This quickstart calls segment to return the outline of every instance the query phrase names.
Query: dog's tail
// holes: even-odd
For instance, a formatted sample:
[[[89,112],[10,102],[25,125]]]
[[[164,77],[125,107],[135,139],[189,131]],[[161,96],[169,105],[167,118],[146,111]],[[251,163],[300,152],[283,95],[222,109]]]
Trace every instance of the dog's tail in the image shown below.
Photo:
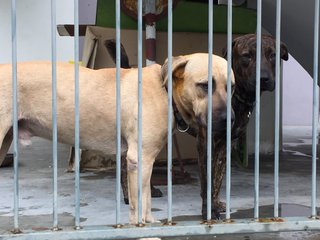
[[[115,39],[105,40],[104,44],[114,63],[116,63],[116,41]],[[121,54],[121,60],[120,67],[126,69],[131,68],[129,64],[129,60],[126,52],[125,49],[121,43],[120,42],[121,46],[121,50],[120,48]]]

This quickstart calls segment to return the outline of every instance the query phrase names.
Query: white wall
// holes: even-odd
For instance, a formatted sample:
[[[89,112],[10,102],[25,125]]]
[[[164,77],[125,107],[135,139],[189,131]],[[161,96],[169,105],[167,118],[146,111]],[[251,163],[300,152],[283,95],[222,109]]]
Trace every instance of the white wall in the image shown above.
[[[311,126],[312,122],[312,114],[313,92],[313,79],[303,67],[290,55],[287,62],[283,61],[283,90],[282,88],[283,96],[283,126]]]
[[[51,0],[17,0],[17,37],[18,61],[45,60],[51,60],[51,12],[50,8],[51,4]],[[11,63],[11,0],[0,0],[0,63]],[[59,61],[67,61],[73,59],[73,38],[69,37],[59,37],[56,31],[57,37],[57,56]],[[57,24],[73,24],[73,1],[57,0]]]
[[[79,2],[79,22],[80,24],[89,25],[95,25],[96,21],[97,1],[98,0],[83,0]],[[79,40],[80,48],[80,59],[82,59],[82,52],[84,44],[84,37],[80,37],[80,42]]]
[[[283,42],[287,44],[288,49],[291,55],[289,61],[284,63],[283,74],[283,126],[311,126],[312,112],[312,78],[309,76],[313,74],[313,36],[314,26],[313,22],[315,1],[287,0],[282,0],[281,31],[281,38]],[[274,35],[276,25],[275,18],[276,12],[276,1],[272,0],[264,0],[263,5],[262,24],[268,31]]]

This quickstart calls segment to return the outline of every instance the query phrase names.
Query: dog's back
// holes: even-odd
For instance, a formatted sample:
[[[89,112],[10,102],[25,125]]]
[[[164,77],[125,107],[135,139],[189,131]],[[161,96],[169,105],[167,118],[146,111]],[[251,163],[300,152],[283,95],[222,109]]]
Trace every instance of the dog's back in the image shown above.
[[[116,83],[115,79],[116,69],[105,69],[95,70],[79,67],[79,81],[80,89],[79,93],[80,103],[80,123],[81,145],[83,149],[91,149],[93,138],[96,143],[96,150],[102,150],[110,154],[115,153],[115,137],[116,121],[115,116],[116,108],[115,93]],[[50,62],[29,62],[27,63],[19,63],[17,68],[18,90],[18,97],[20,137],[25,139],[34,135],[50,139],[51,138],[52,118],[51,108],[52,102],[52,71]],[[74,65],[66,63],[57,63],[57,115],[59,138],[61,142],[67,143],[72,145],[74,141]],[[163,115],[166,110],[166,95],[161,82],[159,64],[154,66],[143,68],[142,76],[143,78],[143,99],[148,99],[143,101],[143,108],[148,110],[144,111],[144,116],[151,114],[154,116]],[[134,125],[136,121],[137,99],[137,70],[133,69],[127,70],[122,68],[121,73],[121,79],[122,121],[123,125],[129,124]],[[0,84],[1,102],[0,106],[1,122],[1,127],[7,131],[11,127],[12,117],[12,69],[10,64],[1,66],[2,79]],[[131,128],[124,128],[123,134],[126,135],[126,130]],[[156,102],[154,96],[158,98]]]

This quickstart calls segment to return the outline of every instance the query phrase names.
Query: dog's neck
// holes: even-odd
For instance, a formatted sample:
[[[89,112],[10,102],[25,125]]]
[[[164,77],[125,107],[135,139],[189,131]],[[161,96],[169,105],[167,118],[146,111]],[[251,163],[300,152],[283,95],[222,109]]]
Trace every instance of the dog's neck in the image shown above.
[[[196,130],[185,121],[182,114],[180,112],[177,106],[176,102],[174,98],[174,96],[172,96],[172,105],[173,113],[175,120],[176,126],[178,130],[178,131],[182,132],[186,132],[191,135],[194,136],[196,136]],[[167,86],[165,86],[166,91],[168,92]]]
[[[235,115],[235,121],[233,127],[233,138],[236,139],[244,134],[246,130],[246,127],[248,123],[255,105],[255,95],[254,93],[250,94],[242,94],[246,92],[246,91],[241,89],[241,87],[236,86],[235,91],[232,98],[232,107],[234,111]]]
[[[173,112],[177,126],[177,128],[183,131],[187,131],[189,127],[189,126],[185,121],[180,113],[176,104],[174,98],[172,98],[172,104]]]
[[[252,108],[253,109],[255,105],[255,101],[251,102],[253,101],[248,101],[248,100],[240,95],[239,95],[235,93],[234,92],[234,97],[237,102],[237,104],[241,104],[245,105],[249,108]]]
[[[250,94],[246,93],[246,91],[241,90],[241,88],[237,86],[236,85],[235,91],[233,95],[233,97],[236,105],[237,104],[245,105],[245,107],[252,110],[254,108],[256,100],[255,97],[255,93]],[[242,94],[245,93],[247,94]]]

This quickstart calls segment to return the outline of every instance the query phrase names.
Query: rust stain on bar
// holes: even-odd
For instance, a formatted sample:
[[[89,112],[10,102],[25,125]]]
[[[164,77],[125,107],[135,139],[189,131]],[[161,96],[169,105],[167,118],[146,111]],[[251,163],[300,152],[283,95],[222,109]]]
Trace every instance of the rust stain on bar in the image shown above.
[[[176,223],[171,221],[167,221],[163,223],[162,226],[174,226],[178,224]]]
[[[260,218],[256,221],[263,223],[278,222],[285,222],[285,220],[281,218]]]
[[[122,227],[125,225],[119,224],[111,226],[116,229],[124,228]]]

